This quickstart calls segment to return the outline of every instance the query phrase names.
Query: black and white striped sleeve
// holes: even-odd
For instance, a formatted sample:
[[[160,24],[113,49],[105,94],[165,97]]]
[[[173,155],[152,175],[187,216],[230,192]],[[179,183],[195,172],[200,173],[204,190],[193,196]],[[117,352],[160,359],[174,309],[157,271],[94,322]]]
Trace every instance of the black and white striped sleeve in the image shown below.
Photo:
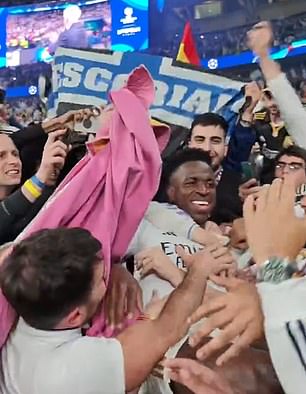
[[[286,394],[306,394],[306,278],[292,279],[277,285],[266,283],[259,283],[257,287],[261,300],[265,319],[265,333],[274,367]]]

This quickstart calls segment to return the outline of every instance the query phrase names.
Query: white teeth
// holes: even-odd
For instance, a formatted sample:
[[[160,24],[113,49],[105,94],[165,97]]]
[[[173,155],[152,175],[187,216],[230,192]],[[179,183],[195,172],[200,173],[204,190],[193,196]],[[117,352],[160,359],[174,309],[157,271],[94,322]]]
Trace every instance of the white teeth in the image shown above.
[[[11,170],[6,173],[9,175],[15,175],[19,174],[19,170]]]
[[[207,206],[208,204],[208,202],[206,201],[192,201],[193,204],[203,206]]]

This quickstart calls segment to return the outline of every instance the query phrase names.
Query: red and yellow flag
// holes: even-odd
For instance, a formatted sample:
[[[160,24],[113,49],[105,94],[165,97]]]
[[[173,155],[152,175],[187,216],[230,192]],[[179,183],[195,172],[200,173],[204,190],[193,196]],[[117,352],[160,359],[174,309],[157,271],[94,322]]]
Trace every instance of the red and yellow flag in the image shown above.
[[[179,49],[176,60],[182,62],[191,64],[199,66],[201,64],[200,61],[196,46],[192,33],[191,25],[188,21],[185,26],[182,40]]]

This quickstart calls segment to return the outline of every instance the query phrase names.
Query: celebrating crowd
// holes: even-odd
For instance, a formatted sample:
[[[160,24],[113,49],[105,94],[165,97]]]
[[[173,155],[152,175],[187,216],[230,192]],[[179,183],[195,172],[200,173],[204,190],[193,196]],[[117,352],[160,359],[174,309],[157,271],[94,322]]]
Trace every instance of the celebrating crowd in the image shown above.
[[[52,394],[56,393],[151,394],[187,393],[206,394],[304,394],[306,385],[306,313],[304,304],[306,263],[306,114],[303,104],[278,64],[268,57],[273,35],[271,25],[261,21],[247,33],[248,46],[260,59],[260,67],[267,87],[263,90],[254,82],[245,85],[245,101],[239,113],[231,138],[227,138],[229,123],[215,112],[196,115],[190,129],[175,152],[163,156],[169,137],[169,126],[148,116],[154,93],[154,85],[146,69],[140,66],[129,77],[124,88],[110,94],[110,106],[68,112],[61,116],[19,128],[13,125],[3,104],[0,140],[0,392],[4,394]],[[85,137],[74,132],[75,123],[98,116],[102,131],[85,146]]]
[[[247,31],[249,30],[251,26],[246,26],[224,31],[208,33],[203,32],[198,38],[199,50],[204,58],[212,58],[225,55],[230,55],[239,53],[248,50],[247,40],[245,39]],[[274,32],[273,47],[277,47],[281,48],[290,45],[293,41],[305,39],[306,33],[306,15],[304,12],[303,14],[284,19],[273,21],[273,28]]]
[[[225,30],[212,31],[208,32],[204,30],[196,35],[197,49],[201,58],[205,58],[208,59],[222,56],[238,54],[249,49],[248,44],[246,39],[246,35],[251,26],[250,24],[234,28]],[[274,34],[272,46],[280,49],[286,47],[296,40],[304,40],[306,36],[306,14],[303,13],[287,18],[276,19],[272,21]],[[167,53],[171,56],[175,56],[181,39],[181,34],[177,32],[163,49],[163,53]],[[255,18],[253,14],[251,18]],[[205,23],[203,25],[205,28]]]

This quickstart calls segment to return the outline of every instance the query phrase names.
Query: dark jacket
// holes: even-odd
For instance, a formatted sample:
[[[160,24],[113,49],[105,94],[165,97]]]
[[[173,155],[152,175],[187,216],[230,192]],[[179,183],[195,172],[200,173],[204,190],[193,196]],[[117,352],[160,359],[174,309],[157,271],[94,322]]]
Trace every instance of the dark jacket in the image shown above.
[[[54,188],[46,188],[40,198],[33,203],[30,202],[23,194],[20,188],[0,202],[0,245],[14,240],[32,220],[40,210],[44,204],[54,191]]]
[[[39,199],[32,203],[26,199],[20,189],[17,190],[0,203],[0,245],[14,240],[19,234],[30,222],[37,214],[45,202],[53,192],[54,188],[47,188]],[[7,133],[15,144],[19,151],[23,165],[22,183],[36,172],[38,166],[41,160],[43,149],[47,139],[47,136],[40,124],[27,127],[13,133]]]
[[[242,216],[242,204],[241,200],[239,196],[239,187],[241,183],[241,175],[239,172],[226,168],[224,168],[219,182],[217,186],[216,193],[216,206],[212,215],[211,220],[220,225],[222,223],[231,223],[233,220]]]
[[[241,183],[241,163],[249,160],[251,150],[256,140],[256,134],[254,129],[249,127],[244,127],[238,122],[236,126],[229,142],[228,151],[227,155],[224,160],[222,165],[223,169],[221,177],[217,185],[216,196],[216,206],[211,219],[218,224],[231,222],[235,219],[242,216],[242,203],[239,194],[239,187]]]
[[[283,126],[279,127],[275,127],[271,122],[269,114],[267,111],[260,111],[255,114],[255,122],[254,126],[256,133],[257,141],[259,142],[264,157],[263,162],[263,167],[261,173],[261,178],[260,180],[261,184],[270,184],[274,178],[275,162],[275,158],[282,149],[287,147],[293,144],[293,141],[288,133],[287,129]]]
[[[52,43],[49,47],[49,51],[52,55],[54,53],[58,47],[62,47],[78,49],[83,49],[88,47],[88,41],[86,32],[83,23],[79,22],[72,25],[70,29],[64,31],[60,34],[57,42],[53,46]]]
[[[56,188],[46,188],[43,192],[42,196],[33,203],[27,200],[20,189],[17,190],[3,201],[0,204],[0,245],[7,242],[13,241],[31,221],[37,214]],[[33,125],[11,134],[9,134],[19,151],[23,165],[23,170],[22,183],[33,176],[36,172],[41,159],[45,143],[47,139],[47,135],[41,125]],[[57,183],[58,184],[73,167],[86,153],[86,148],[85,144],[72,150],[68,155],[64,168],[61,173]]]

